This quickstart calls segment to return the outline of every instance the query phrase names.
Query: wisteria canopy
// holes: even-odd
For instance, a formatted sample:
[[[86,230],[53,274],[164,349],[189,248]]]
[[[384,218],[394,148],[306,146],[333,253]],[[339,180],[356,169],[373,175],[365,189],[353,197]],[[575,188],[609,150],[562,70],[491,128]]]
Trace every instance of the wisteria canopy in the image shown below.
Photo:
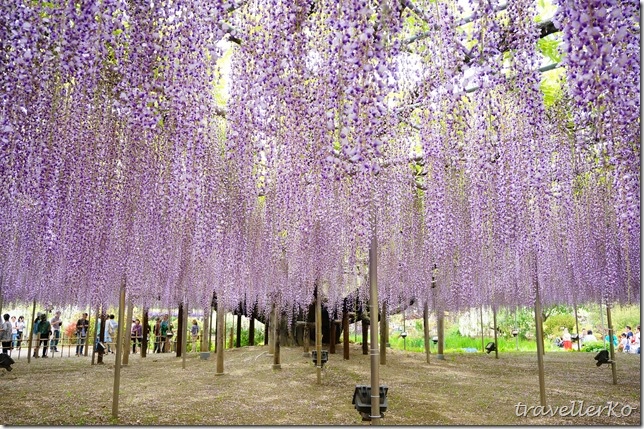
[[[338,308],[349,294],[367,301],[366,274],[373,221],[377,222],[379,297],[392,304],[411,298],[450,310],[482,305],[509,306],[534,304],[537,281],[543,303],[631,302],[640,300],[640,3],[633,0],[492,1],[412,0],[93,0],[0,0],[0,292],[3,302],[39,302],[54,305],[116,305],[122,283],[133,301],[145,307],[171,306],[187,301],[191,308],[208,308],[214,293],[226,308],[255,303],[263,311],[275,302],[287,311],[308,305],[318,284],[330,308]]]

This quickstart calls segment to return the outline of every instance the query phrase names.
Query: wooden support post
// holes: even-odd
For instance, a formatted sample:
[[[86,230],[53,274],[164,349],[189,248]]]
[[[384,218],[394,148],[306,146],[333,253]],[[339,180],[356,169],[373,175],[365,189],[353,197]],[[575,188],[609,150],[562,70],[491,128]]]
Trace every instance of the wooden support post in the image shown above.
[[[344,308],[342,317],[343,333],[343,360],[349,360],[349,322],[348,312]]]
[[[145,358],[147,354],[148,343],[149,333],[149,321],[148,308],[145,308],[143,312],[142,322],[143,322],[142,332],[141,347],[141,358]]]
[[[229,336],[228,347],[230,349],[232,349],[234,344],[233,339],[234,341],[234,331],[235,319],[234,314],[231,313],[231,324]]]
[[[122,339],[123,346],[122,353],[123,358],[122,366],[127,366],[129,363],[129,359],[131,340],[131,329],[133,313],[133,305],[131,299],[129,299],[127,307],[127,318],[125,321],[123,334]],[[120,323],[123,323],[119,320],[119,328],[121,327]]]
[[[200,348],[200,352],[210,352],[209,344],[210,340],[210,334],[211,330],[210,319],[212,310],[212,306],[205,309],[203,321],[203,325],[201,335]]]
[[[182,363],[182,369],[186,368],[187,343],[187,337],[188,315],[188,308],[185,299],[182,305],[183,310],[181,322],[182,326],[179,331],[181,334],[181,341]]]
[[[437,359],[444,360],[444,312],[441,308],[437,313],[437,330],[438,342]]]
[[[431,352],[430,348],[429,325],[429,318],[428,303],[426,300],[423,307],[423,321],[424,341],[426,357],[426,361],[429,365],[430,361],[430,356]]]
[[[86,357],[88,356],[88,352],[90,343],[90,340],[89,329],[91,321],[91,307],[89,307],[87,311],[88,316],[87,323],[87,332],[85,340],[85,344],[84,351],[83,355]]]
[[[272,369],[281,369],[280,352],[280,316],[279,311],[276,305],[277,304],[273,304],[273,316],[274,323],[273,321],[274,329],[273,327],[274,347],[273,362]]]
[[[236,336],[235,343],[235,347],[240,348],[241,346],[241,328],[242,316],[240,312],[237,316]]]
[[[95,365],[95,359],[97,351],[97,346],[96,348],[99,338],[99,333],[98,329],[99,325],[98,326],[100,315],[100,306],[97,306],[96,310],[95,329],[94,328],[95,336],[94,341],[92,349],[93,349],[91,361],[91,365]]]
[[[317,379],[317,384],[321,384],[321,373],[322,365],[321,360],[322,356],[322,327],[321,294],[319,284],[316,287],[316,303],[315,336],[317,359],[316,365]]]
[[[176,340],[176,357],[182,357],[182,349],[181,345],[183,344],[183,339],[185,336],[185,331],[186,327],[184,325],[184,313],[186,310],[182,301],[178,307],[178,318],[177,322],[178,326],[175,336]]]
[[[99,342],[104,345],[105,337],[105,326],[107,318],[105,313],[101,309],[100,318],[100,329],[98,335]],[[101,365],[104,364],[103,360],[106,348],[103,345],[98,351],[97,364]]]
[[[118,317],[118,325],[116,343],[113,391],[112,416],[113,419],[118,419],[119,394],[120,382],[121,360],[123,353],[123,345],[125,308],[125,289],[126,287],[125,280],[123,280],[120,290]]]
[[[329,354],[335,354],[336,338],[336,325],[335,320],[331,317],[329,317],[329,324],[330,322],[329,331]]]
[[[387,307],[386,302],[383,302],[382,307],[382,311],[380,327],[380,365],[386,365],[387,361],[386,351],[387,331]]]
[[[615,386],[617,383],[617,376],[616,369],[615,354],[613,338],[614,334],[612,322],[610,304],[606,302],[606,311],[608,327],[608,336],[610,355],[613,383]]]
[[[35,313],[36,303],[35,298],[33,301],[31,322],[28,326],[29,331],[28,344],[28,351],[27,362],[30,363],[32,352],[31,354],[33,339],[34,332]]]
[[[208,326],[209,328],[207,332],[208,332],[207,350],[208,351],[210,351],[212,347],[212,337],[213,317],[213,311],[211,311],[212,307],[212,303],[211,306],[209,310],[210,312],[210,321]],[[217,327],[215,327],[215,337],[217,334]],[[216,311],[218,311],[217,308]]]
[[[575,303],[574,307],[575,321],[576,325],[577,341],[578,351],[582,350],[581,349],[581,339],[579,331],[579,325],[577,309],[577,305]]]
[[[544,346],[543,341],[543,331],[542,312],[540,300],[538,279],[535,278],[536,293],[535,298],[535,315],[536,331],[537,353],[537,358],[539,378],[540,396],[540,402],[541,406],[546,407],[545,377],[543,351]],[[537,271],[535,269],[535,276]]]
[[[495,354],[495,358],[498,359],[498,351],[497,324],[497,317],[496,308],[493,307],[493,316],[494,334]]]
[[[217,318],[216,341],[216,371],[215,375],[224,375],[224,353],[225,345],[224,347],[225,327],[225,315],[223,305],[221,301],[222,300],[218,300],[217,307]]]
[[[310,352],[310,329],[309,325],[306,321],[303,329],[303,352],[308,355]]]
[[[255,320],[253,316],[251,315],[249,322],[249,346],[254,346],[255,344]]]
[[[270,327],[269,329],[270,318],[268,317],[267,316],[266,320],[264,332],[264,345],[269,345],[269,335]],[[269,355],[270,353],[270,345],[269,347]]]
[[[268,341],[269,349],[268,354],[272,356],[275,352],[275,331],[274,327],[275,323],[275,308],[273,303],[269,317],[270,329],[267,329],[267,331],[270,331],[269,342]]]
[[[481,332],[482,350],[481,350],[484,354],[485,350],[484,331],[483,318],[483,306],[481,306],[480,311],[480,324]]]
[[[370,417],[372,425],[380,425],[381,420],[379,387],[380,387],[379,377],[378,322],[378,312],[379,308],[377,278],[377,238],[376,217],[374,213],[373,220],[373,224],[372,235],[369,252],[369,266],[370,304],[371,344],[370,356],[371,372],[371,410]]]

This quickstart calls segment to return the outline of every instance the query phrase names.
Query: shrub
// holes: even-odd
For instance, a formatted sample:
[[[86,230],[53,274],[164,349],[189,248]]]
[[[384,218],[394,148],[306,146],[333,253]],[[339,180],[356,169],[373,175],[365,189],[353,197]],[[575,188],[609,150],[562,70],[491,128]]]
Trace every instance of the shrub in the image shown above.
[[[547,337],[553,335],[560,336],[562,333],[562,328],[567,328],[571,334],[575,331],[575,319],[573,314],[565,313],[560,313],[552,315],[548,318],[544,324],[544,335]]]

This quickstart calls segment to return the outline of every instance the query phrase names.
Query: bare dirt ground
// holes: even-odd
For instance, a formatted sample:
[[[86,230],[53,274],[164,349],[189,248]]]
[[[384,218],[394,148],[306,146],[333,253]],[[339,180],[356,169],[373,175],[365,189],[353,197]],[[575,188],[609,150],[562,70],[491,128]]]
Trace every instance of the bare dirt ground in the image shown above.
[[[303,356],[302,348],[281,348],[281,370],[273,370],[267,345],[225,350],[225,375],[215,377],[215,355],[202,361],[197,353],[187,354],[185,370],[174,353],[150,354],[145,358],[130,354],[129,365],[121,369],[119,420],[112,419],[112,399],[114,367],[114,355],[105,356],[106,365],[90,365],[90,358],[64,357],[33,359],[28,365],[25,350],[9,374],[0,368],[0,425],[15,425],[350,425],[366,424],[351,403],[355,384],[370,384],[369,356],[362,355],[359,344],[351,344],[351,360],[343,360],[341,346],[322,371],[322,385],[317,384],[316,370],[310,359]],[[617,360],[618,385],[613,385],[610,366],[595,367],[594,353],[554,352],[545,355],[547,405],[574,407],[567,412],[554,412],[554,416],[534,416],[540,410],[527,407],[540,405],[536,353],[504,353],[496,360],[493,354],[449,354],[440,362],[433,354],[428,365],[423,354],[388,350],[386,365],[380,367],[381,382],[389,387],[388,408],[383,423],[389,425],[641,425],[640,395],[641,391],[639,355],[618,355]],[[605,406],[600,412],[592,407]]]

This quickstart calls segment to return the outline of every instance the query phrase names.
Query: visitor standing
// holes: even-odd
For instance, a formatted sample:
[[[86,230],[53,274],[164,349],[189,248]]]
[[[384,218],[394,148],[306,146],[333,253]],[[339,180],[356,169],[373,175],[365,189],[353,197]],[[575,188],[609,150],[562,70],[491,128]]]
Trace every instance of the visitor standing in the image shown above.
[[[115,320],[114,314],[110,314],[106,322],[105,333],[104,332],[105,338],[105,342],[107,345],[107,353],[115,354],[113,348],[112,350],[112,345],[114,341],[118,328],[118,324]]]
[[[131,329],[132,347],[132,352],[136,354],[136,349],[138,343],[139,347],[141,347],[141,342],[143,334],[143,328],[141,324],[139,319],[135,319],[134,324]]]
[[[154,353],[161,353],[161,320],[157,317],[155,320],[155,327],[154,325],[153,331],[155,338],[154,349]]]
[[[197,321],[195,318],[192,323],[191,329],[192,345],[192,351],[195,352],[197,351],[196,344],[198,340],[199,332],[199,326]]]
[[[38,327],[40,341],[40,345],[43,348],[42,355],[43,358],[47,358],[47,352],[49,340],[51,333],[51,325],[47,318],[46,313],[42,313],[40,321]]]
[[[571,335],[568,330],[568,328],[564,328],[564,332],[562,337],[564,350],[572,350],[572,339]]]
[[[50,322],[52,331],[52,339],[50,344],[50,348],[51,352],[58,352],[57,346],[59,342],[60,336],[60,330],[62,325],[62,321],[60,317],[61,313],[60,311],[56,311],[55,315]]]
[[[21,345],[23,337],[23,334],[25,326],[24,317],[19,315],[17,323],[16,321],[17,337],[17,345],[18,349],[21,349]]]
[[[15,316],[11,316],[10,321],[12,327],[11,336],[11,348],[12,350],[16,348],[17,348],[17,323],[16,318]]]
[[[164,353],[169,350],[169,348],[167,344],[167,334],[169,327],[169,323],[168,318],[170,317],[166,314],[165,314],[162,321],[161,322],[161,352]]]
[[[39,326],[42,314],[42,313],[38,312],[36,317],[33,323],[32,332],[32,344],[34,348],[34,352],[32,357],[39,358],[40,335],[39,330]]]
[[[0,340],[2,344],[2,352],[8,354],[9,354],[11,348],[12,334],[12,325],[10,321],[10,315],[7,313],[3,315],[3,321],[0,327]]]
[[[76,356],[83,356],[84,347],[88,333],[89,329],[88,313],[83,313],[81,319],[78,319],[76,326],[77,343],[76,352]]]

